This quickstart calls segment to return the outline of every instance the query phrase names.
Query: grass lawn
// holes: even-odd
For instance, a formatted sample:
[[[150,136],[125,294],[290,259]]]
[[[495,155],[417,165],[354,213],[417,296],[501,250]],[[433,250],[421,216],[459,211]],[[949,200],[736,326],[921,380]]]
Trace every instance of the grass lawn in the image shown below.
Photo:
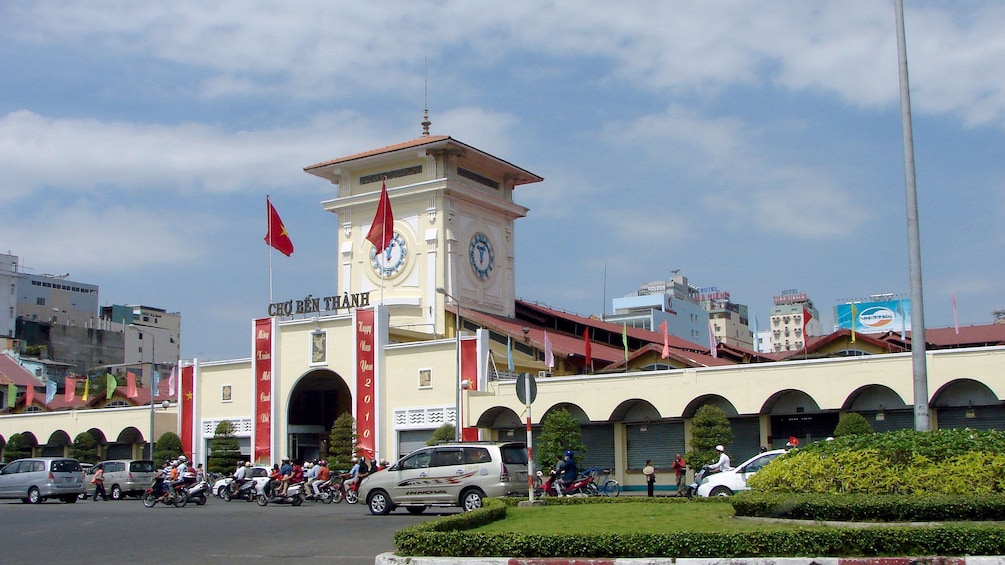
[[[727,502],[719,503],[705,503],[653,504],[641,502],[635,503],[564,505],[507,508],[507,518],[469,531],[486,533],[509,532],[529,532],[545,534],[642,533],[682,530],[698,532],[722,532],[758,530],[782,530],[808,526],[782,523],[768,523],[734,518],[732,505]]]

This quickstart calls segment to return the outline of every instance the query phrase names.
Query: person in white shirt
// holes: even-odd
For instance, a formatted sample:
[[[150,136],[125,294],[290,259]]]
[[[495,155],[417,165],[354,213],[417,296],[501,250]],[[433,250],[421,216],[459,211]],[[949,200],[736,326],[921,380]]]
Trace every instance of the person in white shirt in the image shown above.
[[[708,465],[707,467],[710,473],[715,472],[727,471],[731,469],[729,456],[724,451],[724,446],[720,444],[721,445],[716,445],[716,450],[719,454],[719,458],[716,463]]]

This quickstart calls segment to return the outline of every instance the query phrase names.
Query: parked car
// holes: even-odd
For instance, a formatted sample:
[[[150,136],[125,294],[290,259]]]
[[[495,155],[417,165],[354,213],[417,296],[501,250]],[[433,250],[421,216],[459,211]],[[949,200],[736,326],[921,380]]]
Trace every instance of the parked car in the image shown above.
[[[106,492],[111,499],[120,500],[126,496],[140,497],[146,489],[152,484],[155,471],[153,460],[110,460],[97,463],[90,469],[85,472],[85,489],[84,498],[93,498],[96,486],[90,483],[98,468],[104,469],[104,483]]]
[[[77,459],[46,457],[20,459],[12,462],[0,470],[0,498],[17,498],[26,503],[38,504],[49,498],[58,498],[67,504],[76,502],[80,493],[84,492],[85,487],[83,471]]]
[[[263,494],[265,485],[268,483],[270,470],[264,467],[252,467],[249,471],[249,477],[256,482],[257,494]],[[219,497],[221,488],[230,483],[232,477],[228,476],[217,479],[212,485],[212,494]]]
[[[703,479],[697,490],[697,494],[702,497],[717,496],[731,496],[737,492],[750,489],[747,485],[747,479],[752,475],[779,456],[787,452],[784,448],[760,453],[730,470],[717,473],[708,476]]]
[[[479,442],[475,443],[453,443],[421,448],[404,457],[388,468],[371,474],[362,480],[359,487],[359,498],[366,501],[371,513],[378,515],[386,514],[400,506],[417,515],[428,507],[461,507],[468,511],[481,508],[483,497],[528,496],[527,470],[528,460],[526,445],[522,443]]]

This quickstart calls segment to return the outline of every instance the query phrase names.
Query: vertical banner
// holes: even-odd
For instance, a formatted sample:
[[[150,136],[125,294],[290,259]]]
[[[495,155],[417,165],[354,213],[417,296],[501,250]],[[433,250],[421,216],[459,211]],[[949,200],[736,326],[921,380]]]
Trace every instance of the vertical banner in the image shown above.
[[[478,341],[475,339],[461,339],[461,383],[457,384],[462,387],[462,400],[465,396],[463,390],[478,390],[478,353],[477,349]],[[461,432],[461,439],[464,441],[475,441],[479,440],[477,427],[462,427]],[[468,418],[464,417],[460,422],[462,426]],[[462,412],[466,413],[466,409]]]
[[[361,449],[366,450],[368,456],[373,457],[375,452],[375,404],[374,400],[375,385],[375,344],[374,309],[355,309],[356,345],[356,422],[357,444]]]
[[[180,436],[182,444],[182,451],[189,456],[194,458],[196,454],[193,450],[194,446],[194,422],[195,418],[194,411],[194,380],[195,367],[191,365],[182,368],[181,373],[179,394],[180,420]]]
[[[254,402],[255,417],[254,422],[254,437],[253,456],[255,461],[261,463],[269,463],[271,456],[272,375],[272,320],[268,318],[255,320],[254,354],[255,393]]]

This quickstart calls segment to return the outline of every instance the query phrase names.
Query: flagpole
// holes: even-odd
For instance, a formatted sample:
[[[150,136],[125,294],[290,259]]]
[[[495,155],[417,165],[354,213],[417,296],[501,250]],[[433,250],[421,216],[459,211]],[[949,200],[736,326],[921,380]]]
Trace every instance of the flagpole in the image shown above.
[[[269,266],[269,303],[273,304],[273,272],[272,259],[273,237],[273,232],[271,222],[270,209],[271,211],[270,204],[269,195],[267,195],[267,207],[266,211],[269,242],[268,248],[269,248],[268,254],[269,258],[268,264]]]

